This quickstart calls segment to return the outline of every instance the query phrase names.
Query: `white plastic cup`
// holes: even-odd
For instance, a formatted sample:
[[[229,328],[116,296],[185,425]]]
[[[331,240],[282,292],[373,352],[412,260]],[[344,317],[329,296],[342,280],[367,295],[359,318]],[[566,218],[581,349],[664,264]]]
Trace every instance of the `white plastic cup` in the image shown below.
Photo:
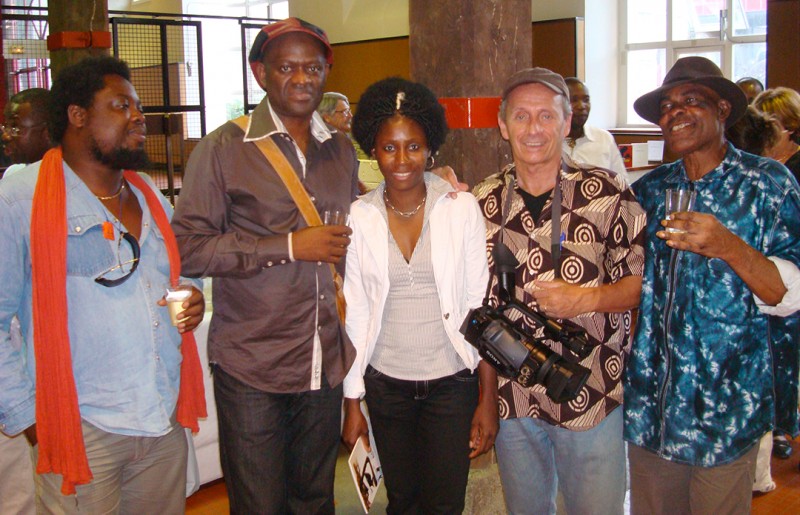
[[[667,189],[665,197],[665,206],[666,220],[671,220],[671,215],[676,212],[693,211],[696,198],[696,191],[685,189]],[[684,233],[686,230],[669,227],[665,229],[671,233]]]
[[[165,299],[169,310],[171,322],[173,326],[177,326],[182,321],[189,317],[181,318],[177,317],[184,311],[183,303],[191,297],[192,291],[192,285],[187,283],[181,283],[175,286],[169,286],[167,287]]]

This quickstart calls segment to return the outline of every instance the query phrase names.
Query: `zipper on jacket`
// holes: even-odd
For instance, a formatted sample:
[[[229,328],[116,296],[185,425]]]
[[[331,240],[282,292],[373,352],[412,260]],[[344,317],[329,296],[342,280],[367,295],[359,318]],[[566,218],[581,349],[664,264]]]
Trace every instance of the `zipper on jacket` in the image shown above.
[[[661,430],[660,433],[660,444],[659,453],[664,449],[666,391],[671,377],[671,353],[668,342],[669,338],[671,319],[671,314],[677,280],[676,267],[677,269],[678,249],[671,250],[668,272],[668,279],[669,291],[664,312],[664,327],[663,342],[665,362],[665,376],[659,394],[659,403]]]
[[[677,283],[677,263],[680,251],[675,248],[671,249],[670,258],[668,269],[668,279],[669,291],[665,307],[664,320],[664,333],[663,338],[664,346],[665,368],[665,377],[659,395],[659,399],[660,421],[661,425],[659,454],[660,456],[664,448],[665,436],[665,426],[666,390],[671,378],[671,354],[669,346],[669,339],[672,309]],[[695,191],[694,183],[689,181],[688,190]]]

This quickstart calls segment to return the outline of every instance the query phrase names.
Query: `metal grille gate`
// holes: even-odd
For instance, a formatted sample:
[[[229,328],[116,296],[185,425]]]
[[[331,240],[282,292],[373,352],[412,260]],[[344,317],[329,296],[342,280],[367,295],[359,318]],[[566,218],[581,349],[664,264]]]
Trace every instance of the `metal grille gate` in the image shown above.
[[[189,149],[184,145],[187,139],[198,139],[206,134],[204,104],[203,65],[200,22],[125,18],[111,18],[114,55],[127,62],[131,70],[131,80],[143,104],[147,122],[147,137],[146,148],[152,163],[151,169],[146,170],[160,188],[168,194],[174,204],[175,193],[180,190]]]

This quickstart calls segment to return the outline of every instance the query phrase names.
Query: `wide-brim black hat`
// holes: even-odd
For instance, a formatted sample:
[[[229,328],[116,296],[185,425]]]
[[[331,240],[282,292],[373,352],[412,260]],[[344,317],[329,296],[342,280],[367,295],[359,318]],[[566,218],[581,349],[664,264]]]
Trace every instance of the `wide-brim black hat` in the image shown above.
[[[736,84],[724,77],[720,69],[711,61],[706,58],[697,56],[690,56],[679,59],[669,71],[664,80],[662,86],[638,98],[634,103],[634,109],[642,118],[657,125],[661,115],[660,108],[660,103],[666,92],[675,87],[683,84],[694,83],[703,85],[711,89],[731,104],[731,112],[726,120],[726,128],[736,122],[744,113],[748,104],[746,97]]]

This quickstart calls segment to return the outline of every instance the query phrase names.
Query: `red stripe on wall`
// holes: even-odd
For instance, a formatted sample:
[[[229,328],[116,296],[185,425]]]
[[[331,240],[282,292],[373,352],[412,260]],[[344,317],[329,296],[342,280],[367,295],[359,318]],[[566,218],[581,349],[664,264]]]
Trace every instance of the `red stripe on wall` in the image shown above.
[[[444,105],[446,118],[449,128],[454,129],[465,129],[496,128],[498,125],[497,120],[498,112],[501,101],[500,97],[444,97],[439,99],[440,104]]]

